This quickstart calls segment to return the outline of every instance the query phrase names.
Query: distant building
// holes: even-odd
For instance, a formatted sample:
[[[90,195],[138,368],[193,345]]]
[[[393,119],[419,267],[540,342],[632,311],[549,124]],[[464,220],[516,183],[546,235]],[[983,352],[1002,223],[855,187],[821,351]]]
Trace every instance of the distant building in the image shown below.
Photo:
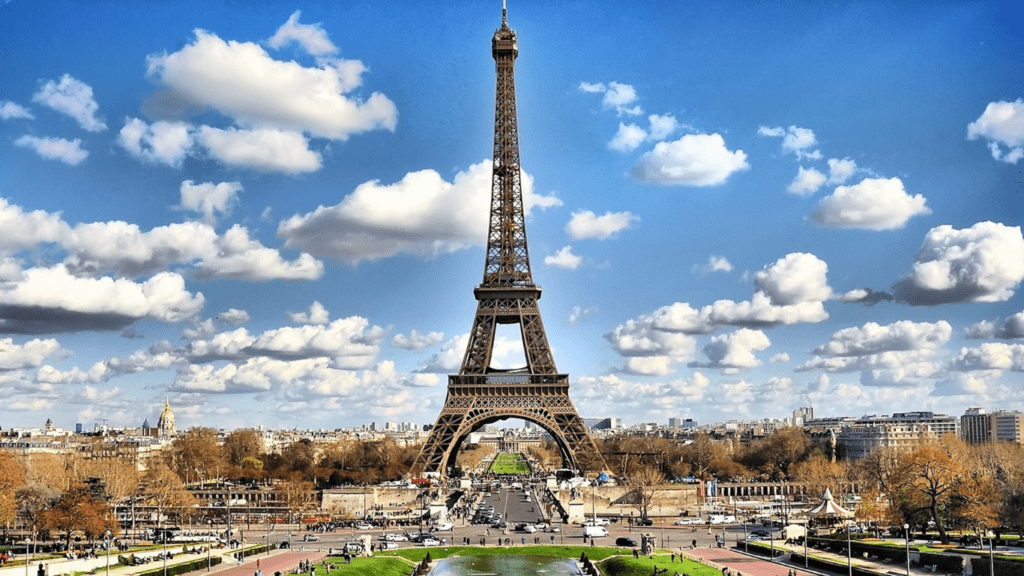
[[[169,402],[165,400],[165,407],[159,418],[157,426],[159,437],[164,438],[172,437],[176,435],[176,426],[175,417],[169,406]]]
[[[675,417],[673,418],[669,418],[668,423],[669,428],[681,428],[683,420],[682,418]]]
[[[848,459],[859,459],[879,448],[883,447],[900,449],[913,447],[928,439],[936,439],[945,434],[959,434],[959,422],[955,417],[924,411],[919,412],[895,413],[891,416],[865,416],[842,428],[837,435],[838,443],[843,446]]]
[[[1024,443],[1024,413],[1013,411],[998,410],[990,414],[983,408],[969,408],[961,418],[961,438],[966,442],[972,444],[981,444],[995,442],[1009,442]]]
[[[615,417],[603,418],[605,419],[593,418],[583,418],[584,423],[588,428],[596,430],[608,430],[621,428],[621,422],[619,418]]]

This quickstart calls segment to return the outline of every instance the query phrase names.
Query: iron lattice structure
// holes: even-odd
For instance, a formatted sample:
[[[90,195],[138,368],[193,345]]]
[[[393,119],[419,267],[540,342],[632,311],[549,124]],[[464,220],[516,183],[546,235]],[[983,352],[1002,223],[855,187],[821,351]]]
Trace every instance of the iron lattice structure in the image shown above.
[[[514,64],[518,54],[517,34],[507,26],[507,12],[503,9],[502,24],[492,37],[492,55],[496,62],[497,80],[492,185],[487,249],[483,281],[474,291],[478,307],[459,374],[449,376],[446,402],[414,465],[416,472],[437,472],[446,477],[465,438],[483,425],[508,418],[519,418],[536,423],[552,435],[560,449],[564,466],[572,469],[603,468],[603,459],[568,395],[568,375],[558,373],[547,339],[538,306],[542,290],[533,283],[528,253],[522,194],[514,76]],[[496,331],[498,324],[519,324],[526,361],[524,369],[504,370],[490,368]]]

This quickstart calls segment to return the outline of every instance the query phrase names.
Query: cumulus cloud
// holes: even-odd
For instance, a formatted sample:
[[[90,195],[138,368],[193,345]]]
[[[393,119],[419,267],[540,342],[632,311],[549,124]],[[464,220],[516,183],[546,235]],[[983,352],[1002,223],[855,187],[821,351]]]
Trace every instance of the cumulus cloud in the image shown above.
[[[897,300],[913,305],[933,305],[957,302],[995,302],[1009,299],[1024,277],[1024,239],[1019,228],[992,222],[980,222],[967,229],[957,230],[947,224],[930,229],[916,255],[912,273],[894,286],[894,295]]]
[[[4,101],[0,103],[0,119],[5,120],[16,118],[27,119],[34,119],[34,115],[26,108],[12,101]]]
[[[703,187],[723,184],[734,172],[747,170],[751,167],[746,161],[746,155],[742,150],[732,151],[728,150],[721,135],[717,134],[688,134],[675,141],[657,143],[654,149],[644,154],[632,170],[633,176],[642,182],[666,185],[681,185]]]
[[[106,125],[96,115],[99,106],[93,97],[93,92],[91,87],[65,73],[59,83],[52,80],[47,81],[33,97],[33,101],[73,118],[84,129],[90,132],[98,132],[106,129]]]
[[[627,124],[621,123],[616,134],[608,144],[610,149],[622,152],[630,152],[636,149],[641,144],[647,141],[662,141],[679,128],[679,124],[674,116],[652,114],[648,118],[650,124],[649,129],[645,129],[634,123]]]
[[[618,115],[638,115],[642,113],[640,105],[630,106],[638,100],[638,96],[633,86],[612,81],[607,84],[580,82],[579,89],[585,93],[603,93],[602,105],[604,109],[614,109]]]
[[[1024,311],[1008,316],[1003,322],[998,320],[994,321],[983,320],[970,326],[966,331],[966,337],[974,339],[982,338],[1011,339],[1017,339],[1024,338]]]
[[[783,137],[782,149],[787,152],[791,152],[799,159],[821,159],[822,155],[819,150],[809,150],[818,144],[812,129],[790,126],[788,128],[760,126],[757,134],[770,137]]]
[[[309,148],[309,140],[300,132],[272,128],[248,129],[238,129],[234,128],[222,129],[203,125],[198,131],[197,139],[207,150],[212,157],[226,165],[250,169],[263,172],[279,172],[295,174],[320,170],[322,156]]]
[[[785,363],[791,360],[790,354],[782,352],[784,353],[779,353],[774,355],[770,358],[771,363]]]
[[[575,240],[594,238],[603,240],[616,236],[620,231],[630,228],[632,223],[640,220],[638,216],[628,211],[622,212],[607,212],[601,216],[597,216],[593,211],[586,210],[573,213],[565,228],[566,232]]]
[[[967,137],[970,141],[981,137],[987,140],[994,159],[1013,164],[1016,164],[1024,155],[1024,100],[1019,98],[1013,102],[1001,101],[989,103],[980,117],[968,125]]]
[[[384,186],[375,180],[363,183],[337,205],[317,208],[314,212],[294,216],[280,223],[278,233],[288,247],[299,248],[313,255],[327,256],[350,262],[381,259],[403,253],[428,258],[486,243],[492,174],[492,161],[485,160],[456,175],[451,184],[431,169],[406,174],[401,181]],[[528,213],[533,206],[547,206],[561,204],[555,197],[534,195],[532,177],[523,172],[522,179],[524,210]]]
[[[618,130],[612,139],[608,144],[608,148],[622,152],[629,152],[635,149],[647,139],[648,135],[646,130],[634,124],[626,124],[620,123]]]
[[[183,277],[175,273],[162,272],[141,283],[107,277],[85,278],[72,275],[62,265],[48,268],[31,268],[23,272],[23,278],[17,282],[0,285],[0,333],[29,334],[69,332],[83,330],[119,330],[139,319],[146,318],[167,322],[179,322],[195,316],[203,307],[204,299],[202,293],[192,294],[185,290]]]
[[[147,74],[184,101],[196,106],[212,108],[231,118],[242,128],[273,128],[280,132],[306,132],[315,137],[343,140],[354,134],[381,128],[394,131],[397,121],[397,108],[384,94],[374,93],[365,101],[345,96],[358,86],[360,75],[353,77],[348,67],[336,64],[307,69],[296,62],[275,60],[259,45],[249,42],[226,41],[208,32],[196,29],[194,41],[173,53],[148,56]],[[295,25],[286,24],[281,39],[297,40],[302,34],[295,16]],[[308,41],[313,35],[305,34]]]
[[[811,219],[822,226],[843,228],[863,228],[873,230],[888,230],[902,227],[913,216],[931,213],[922,194],[911,196],[905,191],[901,179],[895,177],[887,179],[877,178],[866,178],[856,185],[837,187],[832,194],[822,199],[818,206],[810,215]]]
[[[237,196],[243,189],[240,181],[215,183],[207,182],[196,184],[191,180],[182,181],[180,189],[181,205],[185,209],[197,212],[203,215],[204,222],[211,224],[216,221],[215,212],[224,215],[229,214],[233,203],[237,201]]]
[[[47,359],[65,357],[66,352],[55,339],[34,339],[22,344],[16,344],[12,338],[0,339],[0,371],[17,370],[41,366]]]
[[[849,158],[845,158],[841,160],[832,158],[828,160],[829,171],[828,184],[833,185],[843,184],[856,172],[857,168],[855,161]]]
[[[249,321],[250,317],[247,311],[231,308],[217,316],[217,319],[225,324],[236,325],[244,324]]]
[[[572,246],[565,246],[552,255],[545,256],[544,261],[545,265],[551,267],[570,270],[575,270],[581,265],[583,258],[572,253]]]
[[[753,352],[766,349],[770,346],[770,340],[762,331],[743,328],[728,334],[713,336],[708,344],[704,346],[702,350],[709,359],[708,363],[693,362],[688,365],[691,367],[697,367],[731,369],[753,368],[761,364]]]
[[[812,254],[806,253],[790,253],[754,275],[755,290],[766,294],[774,305],[785,306],[805,302],[824,301],[831,297],[832,291],[826,280],[827,264]]]
[[[959,354],[950,364],[950,370],[965,372],[984,370],[997,370],[1024,371],[1024,344],[1011,344],[999,342],[985,343],[975,348],[962,348]]]
[[[311,305],[307,312],[293,313],[288,314],[292,322],[303,324],[312,324],[321,325],[329,322],[329,311],[318,301],[314,301]]]
[[[329,39],[328,35],[322,28],[321,24],[302,24],[298,22],[301,12],[297,10],[288,19],[267,42],[271,48],[279,49],[293,42],[300,45],[306,52],[314,56],[323,56],[337,52],[337,48]]]
[[[913,386],[922,378],[934,377],[940,371],[933,359],[952,336],[952,327],[945,321],[931,323],[925,322],[899,321],[888,325],[869,322],[860,327],[845,328],[834,333],[828,342],[812,351],[815,357],[799,367],[798,371],[821,369],[830,372],[861,371],[861,384],[867,386]]]
[[[0,198],[0,243],[6,250],[34,249],[39,243],[48,242],[58,242],[70,231],[71,227],[61,219],[60,215],[38,210],[26,212],[19,206],[11,204],[4,198]],[[11,278],[11,271],[2,274],[4,280]],[[5,265],[15,264],[6,260]],[[19,269],[15,276],[20,275]]]
[[[444,343],[436,354],[432,355],[419,372],[424,373],[453,373],[459,371],[469,340],[469,333],[453,337]],[[498,333],[493,340],[491,366],[499,369],[513,366],[517,367],[522,366],[525,358],[523,344],[519,339],[509,339]]]
[[[119,132],[117,141],[119,145],[137,159],[152,163],[163,164],[174,167],[180,167],[184,159],[190,152],[195,142],[195,129],[185,122],[156,121],[151,125],[137,118],[126,118],[124,126]]]
[[[586,316],[592,314],[597,311],[597,307],[589,307],[573,306],[566,323],[571,326],[577,324]]]
[[[81,139],[70,140],[51,137],[38,137],[30,135],[24,135],[13,142],[16,146],[32,149],[42,158],[50,160],[58,160],[66,164],[74,166],[79,164],[88,157],[89,152],[81,148]]]
[[[787,188],[787,192],[800,196],[808,196],[816,192],[826,181],[826,176],[814,168],[806,169],[801,166],[798,170],[798,174]]]
[[[703,277],[714,272],[731,272],[733,268],[732,264],[723,256],[711,255],[713,256],[709,256],[708,262],[702,266],[695,264],[692,269],[693,273],[700,273]]]
[[[435,346],[443,341],[444,333],[434,331],[424,334],[414,329],[408,335],[400,334],[396,334],[392,341],[392,345],[399,348],[418,351]]]

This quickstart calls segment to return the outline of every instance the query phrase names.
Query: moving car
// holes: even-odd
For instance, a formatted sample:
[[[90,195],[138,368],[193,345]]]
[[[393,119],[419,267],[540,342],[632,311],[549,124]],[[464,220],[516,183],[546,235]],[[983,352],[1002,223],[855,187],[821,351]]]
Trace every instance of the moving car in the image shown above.
[[[608,536],[609,534],[606,528],[602,526],[584,526],[583,531],[583,535],[586,537],[592,538]]]
[[[682,518],[673,524],[680,526],[687,525],[697,525],[705,523],[700,517],[685,517],[687,518]]]
[[[307,534],[303,536],[303,541],[306,542],[318,541],[320,540],[319,536],[312,534]]]
[[[637,545],[636,541],[631,538],[625,537],[620,537],[616,539],[615,544],[616,546],[631,547],[636,547]]]
[[[355,529],[360,530],[369,530],[374,528],[371,524],[364,522],[360,522],[355,525]]]
[[[420,545],[425,546],[436,546],[440,545],[440,541],[431,537],[425,538],[420,541]]]
[[[400,534],[394,533],[390,533],[385,535],[385,540],[395,542],[408,541],[408,537]]]

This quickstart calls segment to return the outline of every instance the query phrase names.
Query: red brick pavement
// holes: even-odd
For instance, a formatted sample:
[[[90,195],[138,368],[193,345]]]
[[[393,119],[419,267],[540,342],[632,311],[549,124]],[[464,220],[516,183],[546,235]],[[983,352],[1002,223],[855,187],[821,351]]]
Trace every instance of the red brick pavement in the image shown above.
[[[279,571],[283,575],[291,573],[298,565],[300,561],[307,560],[318,562],[327,556],[327,552],[303,551],[289,551],[268,556],[264,555],[248,557],[240,566],[234,561],[226,556],[223,563],[214,569],[213,573],[219,576],[253,576],[257,569],[261,570],[264,576],[272,576]],[[205,570],[193,573],[197,575],[204,574]]]
[[[734,574],[738,572],[744,576],[787,576],[792,567],[745,555],[727,549],[707,548],[701,548],[692,550],[683,550],[681,554],[691,559],[708,563],[720,569],[724,567],[728,569],[730,573]],[[801,576],[816,576],[808,572],[797,570],[796,575]]]

